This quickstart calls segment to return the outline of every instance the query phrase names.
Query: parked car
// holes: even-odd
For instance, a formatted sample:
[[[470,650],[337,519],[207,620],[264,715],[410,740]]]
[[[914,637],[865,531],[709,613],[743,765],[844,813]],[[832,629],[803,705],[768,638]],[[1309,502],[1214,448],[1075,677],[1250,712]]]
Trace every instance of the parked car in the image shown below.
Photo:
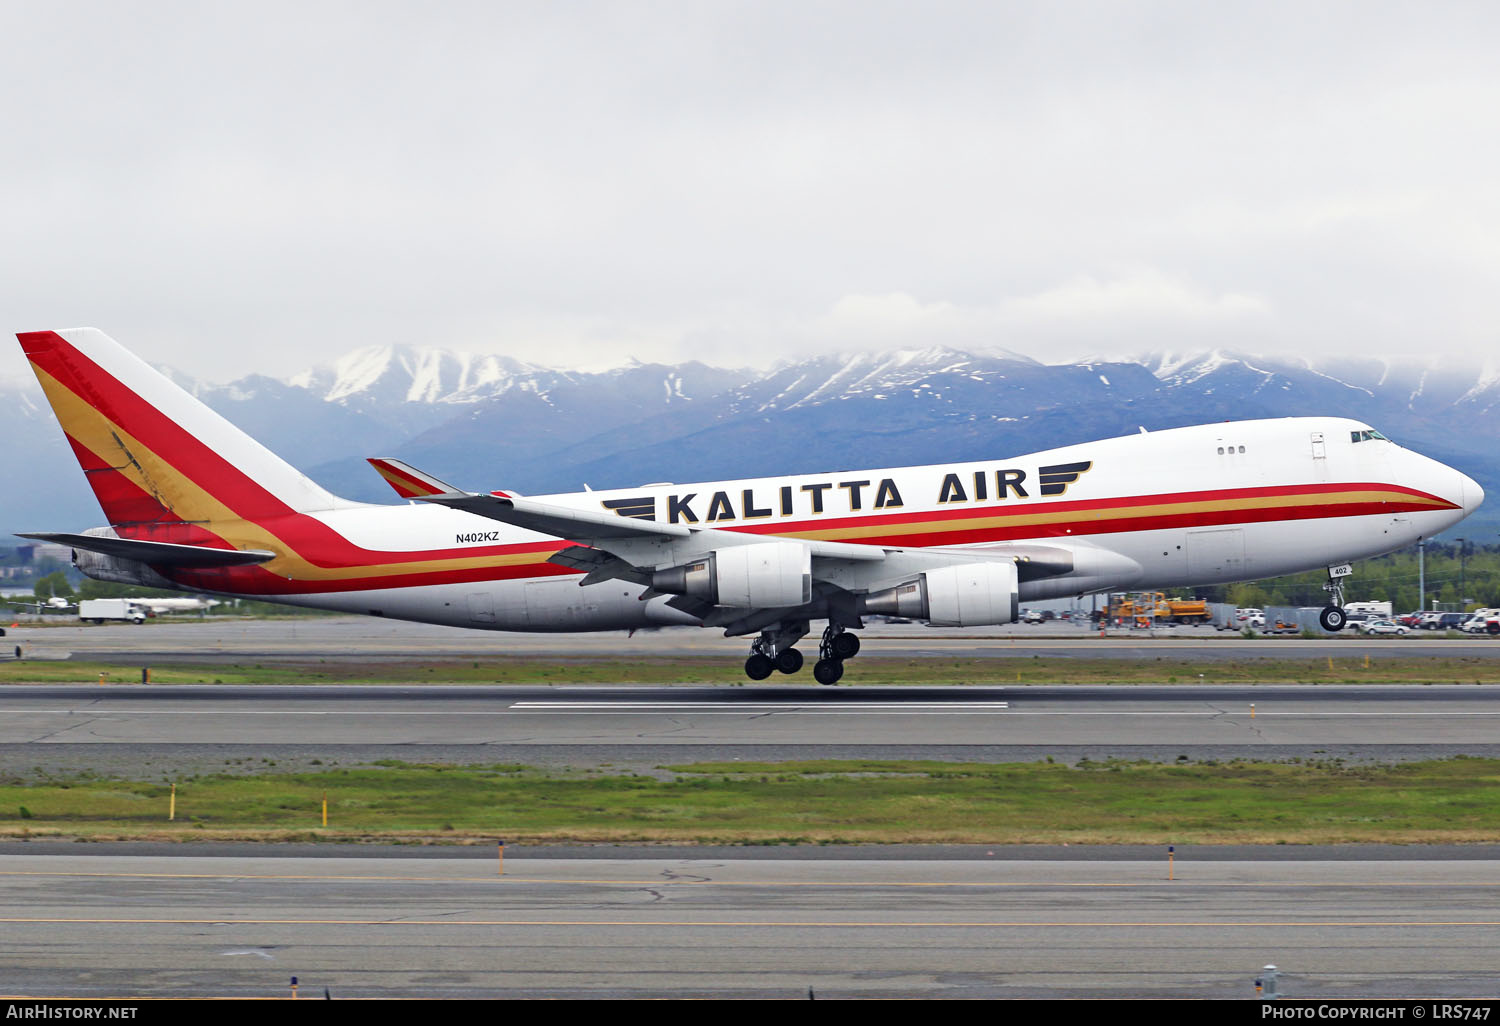
[[[1043,622],[1044,618],[1041,611],[1028,609],[1024,613],[1022,617],[1022,622],[1030,624],[1039,624]]]
[[[1422,630],[1445,630],[1456,629],[1468,618],[1468,614],[1455,612],[1433,612],[1425,615],[1419,625]]]
[[[1391,634],[1404,636],[1409,633],[1409,628],[1393,621],[1382,619],[1374,619],[1357,625],[1357,629],[1362,633],[1374,635],[1384,635]]]
[[[1486,608],[1475,611],[1459,628],[1462,632],[1478,634],[1486,633],[1500,635],[1500,609],[1494,608]]]

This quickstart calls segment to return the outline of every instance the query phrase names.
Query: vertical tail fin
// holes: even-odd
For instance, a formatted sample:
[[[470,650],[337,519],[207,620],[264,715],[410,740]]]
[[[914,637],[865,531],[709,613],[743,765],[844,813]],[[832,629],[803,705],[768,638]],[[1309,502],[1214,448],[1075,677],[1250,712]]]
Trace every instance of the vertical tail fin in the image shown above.
[[[295,512],[308,512],[351,505],[328,492],[95,328],[20,333],[18,338],[111,526],[166,528],[173,524],[200,524],[228,520],[258,521]]]

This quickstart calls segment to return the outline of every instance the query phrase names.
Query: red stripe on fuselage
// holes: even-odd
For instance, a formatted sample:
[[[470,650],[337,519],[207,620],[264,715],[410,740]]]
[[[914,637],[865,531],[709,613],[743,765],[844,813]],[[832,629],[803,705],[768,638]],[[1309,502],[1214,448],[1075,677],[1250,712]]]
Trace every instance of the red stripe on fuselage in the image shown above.
[[[1457,506],[1441,497],[1403,486],[1373,482],[1271,486],[1166,493],[1045,503],[1032,500],[1015,500],[1010,505],[992,504],[924,511],[806,519],[794,522],[760,523],[725,528],[757,534],[779,534],[837,530],[888,524],[895,525],[1009,517],[1020,519],[1063,513],[1085,514],[1138,507],[1190,503],[1219,502],[1287,496],[1332,495],[1374,490],[1411,496],[1412,502],[1376,503],[1370,512],[1451,509]],[[1112,533],[1114,520],[1102,521],[1082,516],[1062,527],[1090,526],[1090,533]],[[1250,509],[1251,513],[1267,513],[1266,519],[1299,519],[1272,516],[1274,508]],[[1319,510],[1325,504],[1302,504],[1297,508]],[[861,538],[856,543],[882,544],[886,542]],[[1192,515],[1215,516],[1217,511]],[[1331,515],[1343,516],[1360,514],[1339,513]],[[1125,530],[1142,530],[1138,525]]]
[[[288,580],[260,567],[233,567],[220,570],[174,570],[168,576],[186,586],[206,590],[265,596],[340,593],[525,579],[554,576],[578,575],[578,571],[543,561],[498,566],[482,566],[436,571],[419,571],[375,577],[322,580]],[[554,551],[567,546],[561,542],[550,550]]]

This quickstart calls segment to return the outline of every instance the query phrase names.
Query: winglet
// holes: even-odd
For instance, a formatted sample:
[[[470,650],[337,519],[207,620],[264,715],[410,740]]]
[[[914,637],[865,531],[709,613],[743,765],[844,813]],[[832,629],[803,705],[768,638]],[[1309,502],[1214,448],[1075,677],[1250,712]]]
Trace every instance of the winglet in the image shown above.
[[[464,491],[420,471],[401,461],[387,458],[368,458],[367,462],[384,478],[402,498],[417,499],[446,494],[469,494]]]

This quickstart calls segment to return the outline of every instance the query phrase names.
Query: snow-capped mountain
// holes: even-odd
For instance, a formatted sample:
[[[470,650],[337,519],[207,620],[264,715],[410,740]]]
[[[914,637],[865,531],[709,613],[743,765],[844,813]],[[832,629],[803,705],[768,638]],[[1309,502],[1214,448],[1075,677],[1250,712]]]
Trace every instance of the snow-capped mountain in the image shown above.
[[[288,384],[318,394],[324,401],[338,403],[447,403],[477,401],[502,392],[537,374],[555,373],[503,356],[466,353],[431,346],[387,345],[363,347],[346,354],[332,364],[309,369],[288,379]]]

